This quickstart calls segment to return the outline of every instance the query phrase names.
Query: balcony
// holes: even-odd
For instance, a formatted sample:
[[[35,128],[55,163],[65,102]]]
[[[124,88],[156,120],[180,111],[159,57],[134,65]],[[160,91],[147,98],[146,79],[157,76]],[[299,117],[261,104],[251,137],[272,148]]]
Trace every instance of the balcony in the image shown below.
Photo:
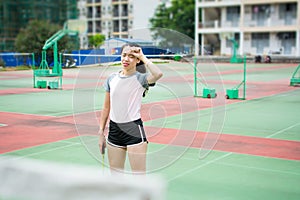
[[[127,11],[123,11],[122,13],[122,17],[127,17],[128,16],[128,12]]]
[[[200,23],[199,22],[199,27],[197,28],[219,28],[219,21],[217,20],[213,20],[215,21],[208,21]]]
[[[296,4],[292,3],[287,3],[289,4],[266,5],[260,4],[262,5],[257,5],[245,6],[244,23],[244,27],[264,27],[268,28],[281,27],[290,27],[294,26],[296,28],[297,21],[297,17]]]
[[[216,31],[211,29],[215,29],[242,28],[246,28],[248,32],[248,30],[255,30],[262,31],[264,30],[273,31],[277,28],[285,29],[285,27],[290,31],[297,29],[297,10],[296,12],[297,5],[294,3],[284,3],[280,4],[273,4],[271,5],[267,4],[249,5],[245,6],[242,13],[240,6],[233,6],[225,7],[225,9],[215,8],[204,8],[203,12],[206,20],[199,24],[199,29],[209,29],[212,31]],[[200,30],[203,32],[208,30]],[[244,21],[239,21],[242,19]]]
[[[199,7],[211,7],[209,8],[215,7],[232,6],[237,5],[241,5],[241,1],[243,0],[198,0],[198,3]]]

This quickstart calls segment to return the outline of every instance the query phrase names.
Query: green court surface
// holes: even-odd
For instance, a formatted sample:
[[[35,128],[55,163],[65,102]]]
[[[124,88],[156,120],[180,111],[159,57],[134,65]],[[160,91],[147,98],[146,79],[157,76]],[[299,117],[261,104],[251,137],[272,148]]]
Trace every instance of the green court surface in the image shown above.
[[[225,90],[235,86],[243,79],[243,64],[202,63],[197,66],[198,71],[208,84],[217,88],[217,98],[211,99],[194,97],[194,71],[192,63],[170,61],[170,63],[158,64],[164,75],[160,82],[152,88],[143,100],[142,115],[149,142],[147,166],[149,175],[161,176],[167,183],[166,200],[193,200],[197,199],[214,200],[251,200],[255,199],[270,200],[299,200],[300,193],[300,87],[289,87],[289,81],[297,64],[259,64],[247,63],[246,100],[225,99]],[[120,70],[120,66],[103,67],[86,67],[64,70],[63,90],[53,90],[32,88],[32,71],[0,72],[0,151],[2,156],[12,156],[70,164],[96,167],[100,171],[108,171],[107,156],[105,158],[105,167],[103,168],[97,142],[98,123],[105,90],[101,87],[108,74]],[[130,170],[127,160],[125,170]],[[202,86],[198,83],[198,88],[201,93]]]

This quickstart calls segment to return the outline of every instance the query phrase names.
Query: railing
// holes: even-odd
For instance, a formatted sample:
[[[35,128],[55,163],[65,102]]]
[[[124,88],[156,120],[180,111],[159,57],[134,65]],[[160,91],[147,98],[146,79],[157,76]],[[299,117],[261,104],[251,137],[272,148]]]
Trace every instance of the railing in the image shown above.
[[[269,18],[267,19],[262,21],[260,20],[245,20],[244,22],[234,21],[224,21],[220,22],[219,20],[214,20],[202,22],[200,22],[198,28],[228,28],[247,27],[264,27],[268,28],[273,27],[279,27],[277,26],[284,27],[290,27],[297,26],[296,23],[296,18],[295,20],[294,18],[292,23],[286,23],[286,21],[284,20],[271,20],[271,18]]]
[[[101,12],[97,12],[99,13],[96,13],[95,17],[98,18],[102,17],[101,16]]]
[[[218,28],[219,26],[219,21],[218,20],[214,20],[212,21],[208,21],[201,23],[199,23],[199,28]]]

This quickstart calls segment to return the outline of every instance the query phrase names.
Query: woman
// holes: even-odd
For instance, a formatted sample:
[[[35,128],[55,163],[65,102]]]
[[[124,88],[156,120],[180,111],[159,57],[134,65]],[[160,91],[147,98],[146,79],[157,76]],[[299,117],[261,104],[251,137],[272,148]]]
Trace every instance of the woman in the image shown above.
[[[106,145],[108,150],[108,157],[111,171],[123,171],[127,152],[132,172],[142,173],[146,173],[146,155],[148,142],[144,130],[140,112],[143,94],[148,89],[149,85],[153,85],[158,80],[162,77],[162,73],[160,69],[147,58],[143,53],[141,47],[135,44],[125,44],[121,50],[121,58],[122,70],[109,76],[104,85],[106,91],[103,109],[101,113],[99,135],[99,146],[103,155]],[[136,67],[143,62],[149,73],[139,73]],[[108,138],[105,139],[104,131],[108,118],[110,117]]]

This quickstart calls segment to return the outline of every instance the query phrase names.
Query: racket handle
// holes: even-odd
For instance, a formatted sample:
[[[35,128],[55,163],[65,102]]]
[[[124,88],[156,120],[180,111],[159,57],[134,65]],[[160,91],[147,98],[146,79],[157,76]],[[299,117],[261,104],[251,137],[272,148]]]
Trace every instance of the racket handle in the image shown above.
[[[104,155],[105,153],[105,147],[106,146],[102,145],[101,154]]]
[[[105,166],[104,161],[105,163],[104,159],[105,161],[104,156],[104,154],[102,154],[102,169],[104,173],[104,168]]]

